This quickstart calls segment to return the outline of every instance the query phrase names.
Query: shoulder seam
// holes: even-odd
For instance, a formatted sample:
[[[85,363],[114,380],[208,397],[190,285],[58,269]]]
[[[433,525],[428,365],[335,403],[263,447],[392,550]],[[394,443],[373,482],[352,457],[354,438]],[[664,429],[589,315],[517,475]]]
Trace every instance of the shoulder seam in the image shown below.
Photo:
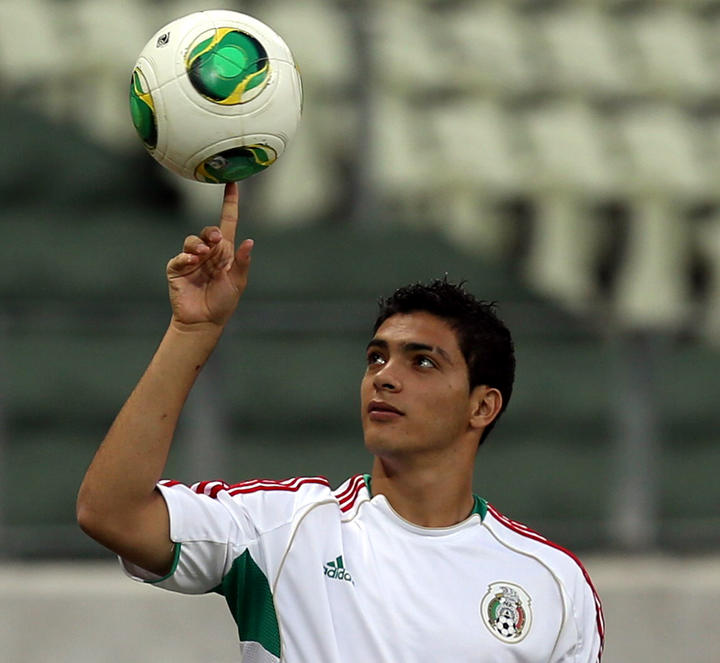
[[[550,540],[534,530],[523,524],[513,520],[498,511],[492,504],[488,503],[488,510],[499,523],[513,532],[529,539],[549,546],[563,553],[572,559],[574,563],[578,566],[583,576],[586,583],[590,589],[594,600],[596,616],[596,625],[600,641],[597,661],[600,662],[604,648],[605,629],[604,616],[600,599],[595,587],[587,571],[582,563],[576,555],[569,550]]]
[[[339,489],[332,493],[338,501],[338,505],[343,513],[347,513],[355,504],[360,493],[365,485],[365,478],[363,474],[356,474],[348,480],[347,485],[341,492]]]
[[[161,480],[159,484],[170,488],[180,485],[184,486],[196,493],[217,499],[218,494],[223,491],[228,492],[231,496],[262,491],[274,491],[297,492],[303,485],[314,484],[322,485],[330,488],[329,482],[326,477],[317,476],[315,477],[293,477],[285,480],[253,479],[234,484],[229,484],[222,480],[214,480],[197,482],[189,486],[179,481],[171,480]]]

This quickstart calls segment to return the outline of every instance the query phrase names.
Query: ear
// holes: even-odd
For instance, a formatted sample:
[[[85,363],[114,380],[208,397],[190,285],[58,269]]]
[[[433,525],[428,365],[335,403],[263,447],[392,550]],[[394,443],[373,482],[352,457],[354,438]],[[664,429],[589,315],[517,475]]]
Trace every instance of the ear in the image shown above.
[[[469,426],[474,429],[484,429],[493,421],[494,421],[500,412],[502,405],[502,396],[500,391],[496,388],[489,387],[486,385],[479,385],[472,390],[470,397],[471,409]]]

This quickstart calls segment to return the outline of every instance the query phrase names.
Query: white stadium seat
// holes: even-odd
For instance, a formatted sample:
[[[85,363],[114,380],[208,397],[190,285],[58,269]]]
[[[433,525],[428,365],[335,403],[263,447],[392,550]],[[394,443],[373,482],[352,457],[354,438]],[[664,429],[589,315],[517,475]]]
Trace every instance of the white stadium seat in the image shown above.
[[[532,166],[532,178],[527,183],[529,189],[542,192],[562,191],[586,197],[601,198],[615,195],[620,185],[611,140],[612,133],[608,128],[605,118],[585,102],[560,100],[537,105],[522,113],[521,121],[531,154]]]
[[[680,103],[685,103],[716,96],[720,77],[707,49],[706,33],[702,23],[688,11],[677,7],[658,7],[652,10],[637,13],[625,23],[631,32],[638,55],[644,88],[640,91],[670,98]]]
[[[526,185],[534,192],[537,203],[537,213],[525,270],[528,282],[533,287],[575,309],[580,309],[592,303],[596,293],[596,281],[593,269],[601,243],[602,230],[599,220],[591,215],[589,210],[593,204],[617,196],[620,184],[617,178],[617,169],[609,139],[610,134],[602,118],[586,103],[569,101],[544,104],[525,113],[523,120],[524,132],[530,148],[532,174]]]
[[[616,20],[596,6],[575,6],[569,5],[539,15],[534,23],[540,38],[546,49],[550,71],[548,75],[552,87],[564,93],[607,98],[628,96],[633,93],[635,83],[632,66],[623,37]]]
[[[398,199],[406,201],[423,192],[431,182],[428,178],[430,158],[425,134],[422,130],[419,117],[401,96],[380,92],[373,96],[373,104],[370,110],[372,121],[370,128],[367,157],[373,165],[371,176],[373,184],[381,197]]]
[[[373,79],[369,82],[384,91],[388,89],[399,92],[424,92],[446,88],[453,85],[453,53],[442,38],[442,20],[437,14],[410,0],[396,0],[392,2],[372,4],[372,29]]]
[[[304,86],[310,94],[321,93],[332,95],[339,90],[344,90],[358,80],[357,62],[351,24],[346,13],[340,11],[337,4],[326,0],[304,0],[300,3],[274,0],[259,2],[252,15],[265,22],[281,35],[290,48],[302,74]]]
[[[671,331],[678,329],[686,319],[691,307],[689,275],[691,236],[690,224],[678,216],[674,207],[659,199],[637,200],[629,227],[629,239],[626,253],[618,275],[614,305],[617,318],[625,327],[643,329],[657,329]]]
[[[656,195],[681,199],[701,198],[707,195],[714,195],[716,187],[701,159],[700,146],[700,137],[697,126],[686,113],[669,103],[649,102],[628,107],[617,116],[614,124],[621,140],[624,165],[623,177],[630,195]]]
[[[632,207],[628,249],[618,276],[615,303],[618,317],[629,326],[643,327],[674,328],[683,322],[689,311],[690,226],[683,214],[686,205],[713,193],[713,183],[701,160],[695,126],[685,114],[673,105],[654,103],[629,108],[617,118],[617,129],[623,140],[624,165],[622,170],[627,186],[627,195]]]
[[[458,90],[472,93],[480,91],[499,96],[526,94],[543,85],[541,54],[536,45],[535,25],[503,2],[470,2],[461,4],[444,12],[443,27],[449,51],[453,53],[451,75],[445,77],[453,80]]]
[[[557,193],[544,196],[538,200],[537,213],[533,224],[532,237],[523,271],[528,285],[536,291],[552,298],[570,309],[584,311],[596,302],[597,286],[594,270],[598,255],[603,243],[603,228],[598,218],[591,215],[580,197]]]
[[[73,39],[67,32],[69,23],[66,19],[67,8],[64,3],[50,2],[46,0],[23,0],[23,2],[0,2],[0,82],[7,97],[26,102],[51,115],[62,115],[71,101],[73,77],[68,69],[69,48]]]
[[[426,109],[428,163],[431,171],[436,173],[435,181],[428,184],[452,190],[468,189],[481,191],[484,195],[497,196],[518,195],[525,185],[527,173],[524,169],[524,154],[517,146],[514,139],[517,132],[517,123],[513,114],[496,102],[478,96],[451,101]]]
[[[71,4],[73,22],[76,32],[68,65],[74,71],[77,95],[85,103],[77,103],[76,117],[81,127],[97,140],[121,149],[136,148],[137,142],[128,107],[128,95],[130,76],[138,55],[159,25],[154,25],[154,13],[146,11],[145,4],[135,0],[126,0],[116,3],[107,3],[96,0],[77,0]]]

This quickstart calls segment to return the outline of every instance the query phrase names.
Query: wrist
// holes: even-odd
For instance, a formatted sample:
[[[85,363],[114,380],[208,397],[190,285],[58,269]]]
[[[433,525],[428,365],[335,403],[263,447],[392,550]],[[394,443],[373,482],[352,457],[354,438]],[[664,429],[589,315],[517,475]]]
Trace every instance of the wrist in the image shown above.
[[[165,374],[173,374],[172,381],[177,384],[185,383],[182,377],[187,369],[187,377],[194,378],[201,367],[205,364],[217,345],[223,330],[222,326],[209,323],[201,323],[187,324],[173,318],[170,323],[156,352],[151,366]]]
[[[224,330],[224,324],[218,324],[210,321],[202,322],[188,323],[178,320],[173,314],[168,330],[181,335],[196,335],[199,337],[205,337],[209,339],[218,339],[222,334]]]

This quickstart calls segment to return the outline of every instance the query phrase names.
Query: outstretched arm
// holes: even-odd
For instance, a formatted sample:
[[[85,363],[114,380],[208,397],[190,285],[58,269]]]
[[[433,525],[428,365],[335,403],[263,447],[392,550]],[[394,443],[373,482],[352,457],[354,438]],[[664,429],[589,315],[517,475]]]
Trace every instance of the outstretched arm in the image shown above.
[[[237,222],[238,194],[237,183],[225,186],[220,226],[207,227],[197,236],[190,236],[185,239],[182,252],[168,262],[167,273],[172,313],[171,322],[148,368],[117,416],[95,456],[83,480],[77,499],[77,522],[86,533],[111,550],[143,568],[162,575],[170,570],[175,545],[170,541],[168,512],[164,501],[155,487],[163,472],[181,410],[198,374],[216,345],[246,286],[253,240],[244,240],[236,250],[234,245]]]

